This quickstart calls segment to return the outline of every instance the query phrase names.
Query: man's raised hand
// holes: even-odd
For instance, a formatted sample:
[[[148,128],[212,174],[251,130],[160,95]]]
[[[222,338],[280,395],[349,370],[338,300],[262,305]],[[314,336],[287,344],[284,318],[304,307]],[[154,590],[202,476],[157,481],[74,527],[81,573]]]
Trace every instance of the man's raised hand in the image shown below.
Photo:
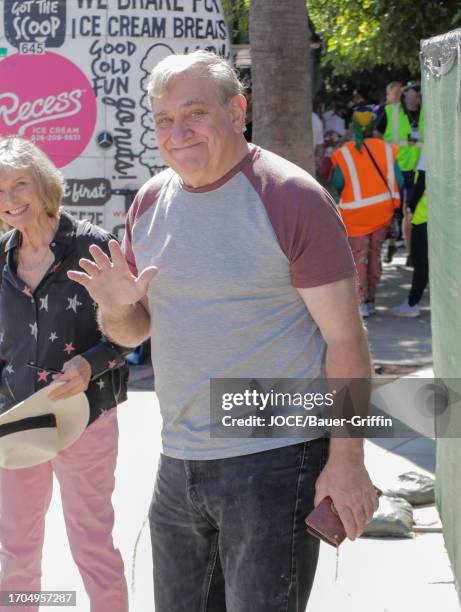
[[[144,269],[137,277],[131,272],[118,242],[112,239],[108,244],[111,258],[107,256],[99,246],[91,244],[89,251],[94,260],[80,259],[79,264],[84,272],[70,270],[67,274],[69,278],[85,287],[93,299],[103,311],[114,312],[136,303],[146,295],[148,285],[157,272],[157,268],[151,266]]]

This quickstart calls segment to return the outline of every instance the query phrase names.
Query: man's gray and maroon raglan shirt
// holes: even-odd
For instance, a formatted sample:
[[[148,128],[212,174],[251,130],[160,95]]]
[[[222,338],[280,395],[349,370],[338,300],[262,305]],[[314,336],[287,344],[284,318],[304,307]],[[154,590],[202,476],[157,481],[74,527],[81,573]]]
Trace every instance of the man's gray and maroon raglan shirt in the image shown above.
[[[153,264],[159,271],[150,285],[148,295],[151,318],[151,343],[157,393],[163,418],[163,453],[179,459],[214,459],[248,454],[299,442],[293,438],[210,438],[210,378],[314,378],[323,374],[325,343],[296,288],[308,288],[326,284],[355,275],[355,268],[343,224],[330,197],[312,177],[300,168],[268,151],[252,146],[247,156],[219,181],[204,188],[187,188],[171,169],[150,179],[140,190],[128,214],[123,250],[134,274]]]

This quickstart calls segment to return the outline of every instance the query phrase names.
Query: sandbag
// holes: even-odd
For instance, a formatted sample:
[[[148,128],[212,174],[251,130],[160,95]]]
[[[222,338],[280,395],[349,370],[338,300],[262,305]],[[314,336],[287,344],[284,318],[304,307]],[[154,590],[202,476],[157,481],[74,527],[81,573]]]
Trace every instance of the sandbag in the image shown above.
[[[434,487],[435,483],[434,478],[412,471],[398,475],[396,482],[386,489],[385,493],[388,495],[402,497],[414,506],[426,504],[434,503],[435,499]]]
[[[379,507],[372,519],[366,526],[365,530],[361,537],[391,537],[412,538],[413,516],[413,509],[410,503],[400,497],[385,495],[380,496]]]

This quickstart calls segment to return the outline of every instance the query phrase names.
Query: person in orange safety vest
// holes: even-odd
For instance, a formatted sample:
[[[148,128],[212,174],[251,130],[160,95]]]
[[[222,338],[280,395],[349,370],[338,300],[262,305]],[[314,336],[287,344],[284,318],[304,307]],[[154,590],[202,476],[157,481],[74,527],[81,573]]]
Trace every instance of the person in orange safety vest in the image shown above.
[[[371,107],[356,107],[352,117],[354,140],[346,143],[332,154],[332,183],[340,198],[338,206],[347,231],[358,274],[359,286],[358,285],[362,316],[367,317],[375,312],[375,304],[376,288],[381,275],[381,248],[396,208],[400,207],[399,186],[404,183],[397,161],[397,147],[377,138],[367,137],[373,133],[374,115]]]

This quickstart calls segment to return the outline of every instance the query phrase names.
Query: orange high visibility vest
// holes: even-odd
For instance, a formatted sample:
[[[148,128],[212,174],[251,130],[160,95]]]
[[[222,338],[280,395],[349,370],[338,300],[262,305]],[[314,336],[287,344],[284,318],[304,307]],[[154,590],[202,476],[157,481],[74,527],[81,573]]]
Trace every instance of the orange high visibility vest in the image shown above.
[[[338,165],[341,170],[345,183],[340,199],[339,208],[349,236],[354,237],[366,235],[390,223],[393,216],[394,208],[400,207],[400,198],[394,168],[397,152],[397,147],[377,138],[367,138],[365,142],[387,181],[389,188],[388,190],[364,147],[359,152],[353,142],[348,142],[333,153],[331,159],[334,166]]]

